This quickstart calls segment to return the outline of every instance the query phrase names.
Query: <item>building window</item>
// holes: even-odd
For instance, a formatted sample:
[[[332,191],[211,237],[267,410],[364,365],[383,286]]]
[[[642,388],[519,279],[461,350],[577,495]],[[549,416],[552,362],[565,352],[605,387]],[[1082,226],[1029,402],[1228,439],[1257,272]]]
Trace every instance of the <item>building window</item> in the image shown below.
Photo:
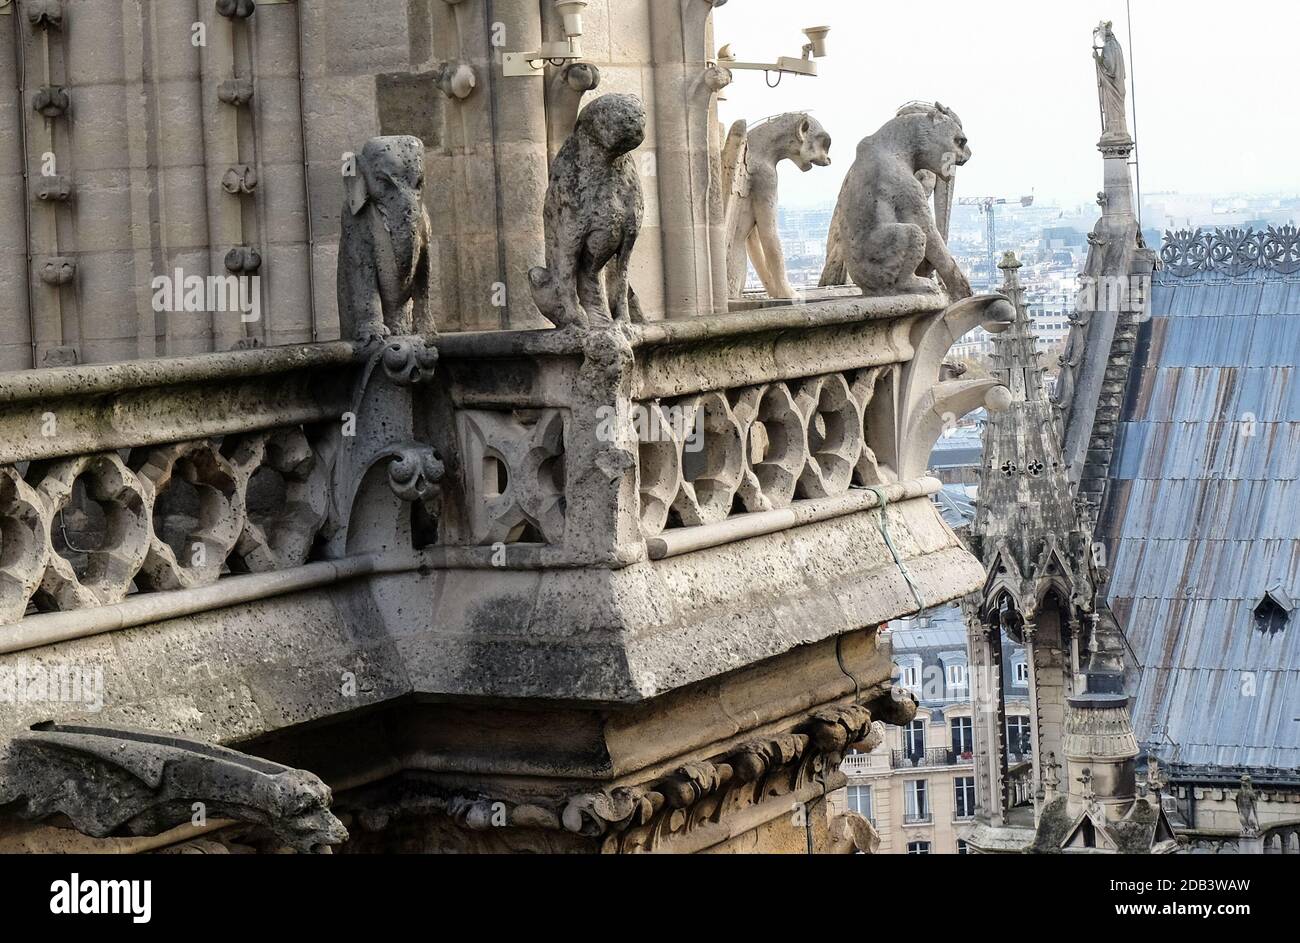
[[[1007,725],[1007,751],[1009,755],[1025,757],[1031,754],[1030,718],[1025,715],[1008,716]]]
[[[966,819],[975,816],[975,781],[973,776],[959,776],[954,779],[955,816],[959,819]]]
[[[916,761],[924,757],[925,747],[925,724],[924,720],[917,718],[908,723],[904,730],[904,752],[909,759]]]
[[[915,841],[907,843],[907,854],[912,855],[926,855],[930,854],[931,843],[927,841]]]
[[[958,838],[956,845],[957,849],[956,854],[963,855],[969,854],[967,841]]]
[[[1018,685],[1027,685],[1029,681],[1029,667],[1026,661],[1018,661],[1013,664],[1013,673],[1014,683]]]
[[[910,780],[905,782],[905,823],[917,823],[929,821],[930,816],[928,802],[927,784],[925,780]]]
[[[847,789],[847,802],[848,808],[874,823],[872,792],[872,787],[868,785],[849,785]]]
[[[948,666],[947,671],[947,678],[949,687],[955,689],[964,688],[966,684],[966,666],[958,664]]]
[[[971,717],[955,717],[950,720],[952,751],[955,758],[969,758],[973,752],[973,723]]]
[[[921,670],[919,665],[909,665],[901,667],[901,686],[911,689],[918,689],[920,686],[920,676]]]

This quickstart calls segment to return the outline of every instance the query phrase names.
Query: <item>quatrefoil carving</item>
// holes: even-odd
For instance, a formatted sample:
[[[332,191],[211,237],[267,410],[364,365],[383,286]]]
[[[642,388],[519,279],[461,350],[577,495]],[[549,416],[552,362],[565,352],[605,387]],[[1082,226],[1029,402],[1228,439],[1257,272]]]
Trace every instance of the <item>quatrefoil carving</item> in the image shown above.
[[[475,543],[562,542],[566,523],[565,484],[564,414],[558,410],[545,410],[538,415],[518,414],[504,411],[466,410],[459,413],[460,436],[468,482],[467,495],[471,538]]]
[[[831,374],[806,381],[802,384],[796,400],[805,419],[809,455],[798,483],[800,495],[812,498],[826,497],[841,493],[848,488],[862,449],[863,439],[863,424],[861,411],[851,394],[848,384],[841,374]]]
[[[731,511],[733,498],[745,473],[743,440],[740,425],[724,395],[718,393],[707,393],[681,403],[682,429],[700,429],[700,448],[693,452],[682,442],[682,482],[672,508],[686,526],[721,522],[728,517]]]
[[[797,498],[831,497],[846,492],[853,482],[870,486],[884,481],[873,450],[867,445],[865,415],[883,368],[876,367],[797,380],[634,404],[652,434],[640,436],[638,461],[642,534],[653,537],[669,526],[690,526],[718,522],[739,511],[760,512],[788,507]]]
[[[35,597],[38,607],[65,610],[110,604],[125,599],[147,554],[152,536],[152,485],[139,479],[122,461],[118,454],[109,452],[55,461],[37,472],[43,472],[38,490],[49,509],[53,542],[57,533],[70,556],[84,561],[78,566],[57,550],[49,553],[47,569]],[[72,499],[78,480],[82,481],[87,500],[95,503],[103,517],[102,532],[97,535],[86,533],[69,538],[63,514]],[[92,536],[94,545],[78,543]]]
[[[33,594],[39,585],[46,570],[49,552],[48,534],[49,520],[45,505],[40,496],[12,467],[2,467],[0,471],[0,624],[16,621],[22,617]]]
[[[186,588],[214,582],[219,578],[226,559],[239,538],[244,517],[243,496],[236,470],[211,442],[199,440],[152,449],[131,458],[138,475],[150,482],[154,489],[153,528],[146,557],[137,579],[141,589],[150,591]],[[192,517],[182,511],[171,515],[160,515],[160,504],[179,480],[193,489],[197,504]]]
[[[810,456],[804,418],[786,384],[774,384],[747,389],[738,394],[734,412],[746,427],[747,474],[738,491],[746,511],[762,511],[789,506]]]
[[[244,499],[244,512],[241,532],[227,562],[233,572],[265,572],[296,567],[305,562],[328,511],[328,468],[318,457],[303,431],[297,427],[242,436],[235,443],[222,446],[239,480]],[[267,473],[259,483],[254,480],[264,469]],[[284,487],[281,495],[277,480]]]

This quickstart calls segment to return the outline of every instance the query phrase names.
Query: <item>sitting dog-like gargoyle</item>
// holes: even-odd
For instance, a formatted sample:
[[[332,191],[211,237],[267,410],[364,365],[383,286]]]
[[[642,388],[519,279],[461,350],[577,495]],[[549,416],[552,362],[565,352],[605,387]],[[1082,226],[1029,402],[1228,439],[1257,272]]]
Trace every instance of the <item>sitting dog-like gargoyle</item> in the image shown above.
[[[344,164],[345,201],[342,209],[337,278],[337,294],[342,337],[367,341],[392,335],[431,334],[436,330],[429,308],[429,246],[431,223],[423,204],[424,144],[415,136],[383,136],[370,139],[355,159]]]
[[[937,225],[929,200],[936,183],[949,187],[955,168],[966,163],[972,154],[958,115],[938,103],[903,106],[896,116],[859,144],[856,158],[844,181],[831,226],[822,286],[844,284],[847,276],[868,295],[934,291],[934,283],[925,275],[934,270],[953,301],[971,296],[971,286],[953,258]]]
[[[640,100],[631,94],[611,94],[595,99],[580,112],[575,128],[553,161],[544,208],[546,266],[533,268],[529,273],[533,298],[540,312],[559,328],[575,325],[584,328],[607,326],[614,320],[640,320],[640,310],[628,279],[629,262],[644,212],[641,184],[631,152],[643,142],[647,118]]]

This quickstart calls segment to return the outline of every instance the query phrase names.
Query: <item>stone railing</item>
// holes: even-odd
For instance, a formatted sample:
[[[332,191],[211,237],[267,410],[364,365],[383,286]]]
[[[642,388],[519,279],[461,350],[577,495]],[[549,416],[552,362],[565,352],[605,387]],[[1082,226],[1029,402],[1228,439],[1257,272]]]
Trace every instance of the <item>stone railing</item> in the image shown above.
[[[332,462],[338,450],[339,421],[350,405],[351,385],[339,379],[354,375],[357,355],[348,343],[111,365],[61,368],[0,376],[0,640],[0,653],[57,639],[67,630],[92,631],[96,620],[84,611],[130,604],[142,620],[164,612],[149,600],[158,594],[214,586],[225,576],[289,571],[305,565],[330,516]],[[123,624],[120,610],[104,621],[106,627]]]
[[[446,511],[446,562],[456,565],[484,565],[508,545],[512,565],[599,563],[622,565],[644,558],[659,559],[933,493],[940,484],[925,474],[930,445],[946,423],[982,404],[997,386],[994,380],[940,379],[940,362],[955,338],[983,320],[998,325],[1000,296],[969,299],[951,308],[936,307],[933,295],[875,299],[849,298],[679,322],[659,322],[582,338],[570,331],[447,335],[439,345],[456,436],[439,444],[439,451],[461,455],[464,490]]]
[[[839,625],[843,629],[873,625],[937,602],[983,576],[927,499],[941,484],[926,473],[931,447],[946,426],[981,404],[999,408],[1008,392],[992,379],[966,379],[943,362],[954,340],[981,323],[996,331],[1009,324],[1012,308],[1002,296],[974,297],[950,305],[940,293],[868,298],[832,293],[797,305],[591,330],[461,333],[438,338],[438,381],[418,396],[417,434],[447,460],[436,544],[426,552],[430,565],[443,571],[439,592],[456,605],[441,612],[430,646],[448,645],[442,661],[421,651],[432,687],[480,696],[503,690],[497,677],[541,684],[532,649],[546,638],[549,662],[589,657],[593,638],[611,646],[608,664],[562,677],[566,697],[632,700],[767,657]],[[492,672],[452,671],[470,649]],[[820,609],[815,620],[779,601],[791,594]],[[581,599],[575,611],[558,601]]]
[[[446,694],[634,701],[953,598],[977,586],[983,572],[926,499],[940,485],[925,473],[930,449],[947,422],[1007,392],[990,379],[965,380],[941,363],[954,339],[981,322],[997,330],[1008,304],[998,295],[949,304],[938,294],[874,298],[831,297],[805,305],[591,331],[557,330],[445,335],[434,343],[412,336],[366,350],[340,343],[0,375],[0,620],[0,655],[293,594],[285,612],[312,607],[305,593],[357,577],[392,578],[360,607],[370,631],[390,628],[403,666],[391,689]],[[345,613],[318,614],[346,650]],[[165,659],[137,632],[132,657]],[[540,644],[550,664],[584,664],[584,670],[537,670]],[[798,607],[821,607],[812,621]]]
[[[1166,231],[1160,251],[1162,271],[1176,277],[1185,277],[1204,272],[1233,276],[1243,275],[1255,271],[1292,275],[1300,272],[1300,232],[1295,225],[1283,225],[1257,231],[1251,228],[1225,228]]]

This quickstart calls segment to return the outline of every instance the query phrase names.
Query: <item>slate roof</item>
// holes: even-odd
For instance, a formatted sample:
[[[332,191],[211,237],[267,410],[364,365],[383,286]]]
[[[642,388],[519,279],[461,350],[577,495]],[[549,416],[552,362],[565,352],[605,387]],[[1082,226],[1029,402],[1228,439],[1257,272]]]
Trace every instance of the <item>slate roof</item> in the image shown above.
[[[946,522],[955,530],[968,527],[973,522],[975,515],[974,502],[959,489],[954,487],[944,486],[934,496],[934,502]]]
[[[1142,326],[1110,472],[1107,505],[1098,529],[1108,548],[1111,577],[1106,593],[1139,665],[1130,678],[1135,732],[1168,761],[1191,767],[1249,767],[1300,776],[1300,610],[1293,611],[1285,628],[1269,635],[1255,627],[1254,608],[1276,586],[1291,600],[1300,599],[1300,276],[1262,269],[1230,276],[1212,268],[1187,275],[1158,272],[1152,292],[1152,319]]]

